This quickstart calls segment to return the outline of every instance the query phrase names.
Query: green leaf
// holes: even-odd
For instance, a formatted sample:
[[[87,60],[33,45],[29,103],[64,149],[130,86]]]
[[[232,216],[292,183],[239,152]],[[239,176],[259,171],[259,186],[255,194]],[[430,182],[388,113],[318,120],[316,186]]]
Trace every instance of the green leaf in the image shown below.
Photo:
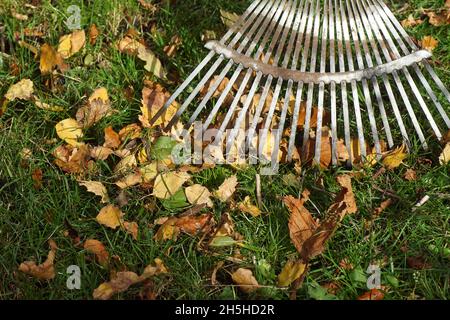
[[[351,272],[349,276],[352,282],[357,282],[366,283],[367,281],[367,277],[365,273],[362,269],[361,267],[357,267]]]
[[[161,201],[164,207],[168,210],[172,210],[177,209],[184,208],[190,205],[187,201],[185,194],[183,189],[179,189],[176,193],[169,198]]]
[[[234,245],[238,242],[229,236],[221,236],[213,238],[209,245],[213,247],[221,247]]]
[[[387,281],[392,287],[397,288],[399,286],[399,282],[397,278],[391,275],[387,275],[385,276]]]
[[[150,150],[152,159],[162,160],[170,156],[173,149],[177,142],[166,136],[160,136]]]
[[[335,295],[331,294],[328,293],[327,290],[318,284],[314,282],[308,284],[308,293],[310,297],[316,300],[337,300],[337,298]]]

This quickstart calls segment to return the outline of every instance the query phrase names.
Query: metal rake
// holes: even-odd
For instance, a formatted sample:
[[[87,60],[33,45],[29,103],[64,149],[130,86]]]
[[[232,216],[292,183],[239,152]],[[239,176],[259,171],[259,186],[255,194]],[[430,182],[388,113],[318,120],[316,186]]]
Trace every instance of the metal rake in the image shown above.
[[[241,128],[246,127],[246,144],[248,148],[256,132],[260,129],[259,151],[264,144],[269,130],[278,130],[274,140],[272,160],[278,153],[282,138],[286,137],[287,160],[291,160],[296,149],[301,155],[314,135],[314,162],[320,162],[325,114],[329,115],[332,164],[338,163],[338,142],[341,135],[352,163],[352,132],[356,134],[361,156],[365,158],[371,151],[366,149],[372,144],[378,158],[382,156],[384,140],[391,149],[396,142],[405,142],[408,148],[416,137],[423,147],[427,149],[427,140],[432,135],[442,139],[442,127],[450,128],[450,120],[444,108],[450,101],[450,94],[427,60],[432,53],[418,48],[386,5],[381,0],[255,0],[219,41],[210,41],[205,45],[210,51],[207,55],[149,122],[153,124],[182,93],[186,93],[186,98],[164,129],[169,130],[185,112],[189,117],[184,128],[189,129],[197,119],[203,119],[202,131],[214,126],[218,129],[215,144],[221,141],[226,130],[226,146],[233,145]],[[370,128],[370,134],[365,132],[365,127]],[[299,127],[299,117],[304,118]],[[399,141],[394,142],[394,137],[400,137]]]

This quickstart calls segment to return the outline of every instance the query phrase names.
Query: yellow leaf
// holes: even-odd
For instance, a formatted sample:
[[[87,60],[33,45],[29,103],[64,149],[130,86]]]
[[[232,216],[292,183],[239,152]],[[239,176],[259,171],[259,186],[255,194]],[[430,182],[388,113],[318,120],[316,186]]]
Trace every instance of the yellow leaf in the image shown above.
[[[56,132],[60,139],[64,140],[66,142],[70,145],[76,147],[82,145],[83,143],[78,142],[78,139],[82,137],[83,135],[82,129],[80,127],[78,123],[75,119],[69,118],[64,120],[63,120],[56,124],[55,129],[56,127]]]
[[[138,58],[147,63],[145,64],[144,68],[151,73],[159,78],[163,78],[162,79],[166,77],[166,72],[162,65],[160,61],[152,51],[142,46],[138,48]]]
[[[102,198],[100,202],[105,203],[109,202],[109,198],[106,187],[101,182],[95,181],[81,181],[78,183],[82,186],[86,187],[88,192],[91,192],[98,196]]]
[[[236,175],[233,175],[225,180],[214,193],[214,196],[218,198],[220,201],[225,202],[229,200],[234,193],[236,189],[237,184],[238,184]]]
[[[447,143],[444,149],[439,157],[439,163],[442,165],[446,165],[450,160],[450,142],[447,142]]]
[[[138,184],[142,182],[143,181],[141,172],[139,171],[127,175],[123,178],[119,180],[116,182],[115,183],[119,188],[124,189]]]
[[[46,43],[44,43],[40,49],[40,70],[42,75],[50,74],[56,66],[62,71],[63,71],[69,67],[65,64],[61,55],[61,54],[56,51],[53,47]]]
[[[278,275],[278,286],[290,286],[290,284],[299,278],[305,273],[307,265],[301,260],[296,261],[290,260],[289,260],[283,268],[282,272]]]
[[[15,99],[30,100],[34,91],[33,82],[29,79],[22,79],[22,80],[15,84],[10,87],[7,92],[5,96],[5,98],[9,100],[10,101],[14,101]]]
[[[137,166],[137,162],[135,156],[132,154],[130,154],[119,161],[114,169],[114,172],[117,173],[124,173],[128,171],[128,170]]]
[[[23,272],[32,276],[38,279],[47,280],[53,279],[55,277],[54,262],[55,257],[57,248],[56,243],[52,240],[50,240],[49,243],[51,249],[48,254],[47,258],[42,264],[38,265],[33,261],[26,261],[20,264],[19,271]]]
[[[138,225],[136,222],[132,222],[124,221],[123,225],[125,230],[130,234],[131,234],[134,240],[137,240],[138,232]]]
[[[223,24],[229,28],[236,22],[239,17],[236,13],[229,12],[224,10],[220,9],[220,13]]]
[[[175,101],[162,113],[161,117],[156,120],[151,126],[149,122],[158,112],[165,104],[171,95],[161,86],[150,82],[146,82],[146,84],[142,91],[141,110],[142,114],[138,116],[140,121],[144,127],[154,127],[163,124],[165,127],[176,113],[179,106],[177,102]]]
[[[109,156],[109,155],[113,153],[113,150],[109,148],[101,146],[95,146],[97,147],[93,147],[90,151],[90,156],[95,159],[100,160],[106,160]]]
[[[145,47],[143,44],[136,40],[130,37],[126,36],[118,42],[117,47],[120,52],[129,54],[133,55],[137,55],[139,50],[139,48],[143,48],[145,51]]]
[[[151,264],[149,265],[145,268],[141,277],[148,277],[160,274],[168,273],[168,271],[164,264],[162,260],[158,258],[155,258],[154,260],[154,264]]]
[[[392,150],[386,155],[385,156],[382,161],[383,164],[387,169],[392,170],[396,168],[402,163],[404,159],[406,159],[408,155],[405,151],[406,151],[406,147],[403,143],[403,145],[393,150]]]
[[[153,191],[153,195],[161,199],[166,199],[170,197],[176,193],[181,187],[190,177],[189,173],[183,172],[170,172],[166,173],[162,173],[156,177],[154,186]]]
[[[113,205],[108,205],[104,207],[100,210],[100,211],[96,218],[97,222],[110,228],[114,229],[121,225],[121,224],[123,220],[122,218],[124,214],[123,214],[119,208]]]
[[[105,147],[109,148],[114,149],[120,146],[121,140],[120,142],[119,134],[115,132],[111,126],[110,126],[104,129],[104,131],[105,141],[103,145]]]
[[[38,100],[36,100],[35,103],[36,106],[41,109],[56,112],[61,112],[65,109],[59,106],[52,106],[46,103],[44,103]]]
[[[436,39],[431,36],[426,36],[422,38],[421,43],[421,47],[431,52],[436,48],[439,43]]]
[[[408,18],[402,21],[401,22],[401,23],[404,28],[413,27],[419,25],[423,23],[423,20],[419,19],[413,19],[415,18],[411,15],[409,15]]]
[[[261,213],[260,209],[256,206],[251,203],[251,200],[249,196],[246,196],[244,200],[245,201],[240,202],[238,205],[239,210],[250,214],[255,217],[260,215]]]
[[[243,268],[239,268],[232,274],[232,278],[234,282],[238,285],[241,290],[246,293],[250,293],[257,290],[259,286],[258,282],[257,281],[253,275],[251,270]]]
[[[157,168],[157,163],[155,162],[153,163],[151,163],[141,168],[141,171],[143,179],[144,182],[147,183],[151,182],[156,177],[158,173]]]
[[[209,207],[213,207],[213,204],[210,198],[211,194],[207,188],[198,184],[194,184],[194,185],[187,187],[185,190],[186,197],[190,204],[205,204]]]
[[[105,283],[102,283],[99,287],[94,290],[93,295],[94,299],[104,300],[108,300],[113,294],[125,291],[132,285],[138,283],[141,279],[136,273],[128,271],[116,272],[116,277],[110,281]]]
[[[84,30],[77,30],[72,33],[67,35],[62,36],[59,41],[58,51],[64,59],[68,58],[80,51],[84,45],[86,39]]]

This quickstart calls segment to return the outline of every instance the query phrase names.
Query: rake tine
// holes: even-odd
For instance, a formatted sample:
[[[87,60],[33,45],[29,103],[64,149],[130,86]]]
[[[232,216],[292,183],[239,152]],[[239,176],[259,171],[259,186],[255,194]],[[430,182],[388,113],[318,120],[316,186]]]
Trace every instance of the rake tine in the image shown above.
[[[323,82],[319,84],[318,110],[317,117],[316,130],[315,153],[314,163],[320,164],[321,151],[322,141],[322,127],[323,109],[325,89],[325,85]],[[322,22],[321,52],[320,71],[323,74],[326,70],[327,39],[328,29],[328,21],[329,9],[327,5],[327,1],[324,1],[324,18]]]
[[[417,46],[411,39],[405,30],[397,20],[390,9],[386,5],[380,1],[378,1],[382,8],[396,28],[400,33],[404,39],[412,49],[413,51],[420,50]],[[450,93],[435,72],[427,60],[423,60],[422,62],[425,67],[437,85],[443,93],[450,103]]]
[[[350,128],[349,115],[347,95],[347,84],[344,80],[341,84],[341,95],[343,112],[344,124],[344,135],[345,143],[349,156],[348,162],[350,165],[353,161],[353,156],[351,150],[351,141]],[[339,71],[344,73],[345,69],[345,65],[343,47],[343,42],[342,27],[339,8],[337,4],[337,0],[334,0],[335,9],[336,25],[336,33],[338,48]]]
[[[267,115],[262,133],[261,141],[259,141],[259,154],[263,154],[262,153],[264,147],[264,143],[261,142],[267,140],[268,131],[270,127],[271,122],[276,106],[281,89],[282,84],[284,80],[280,77],[277,82],[273,95],[269,111]],[[287,67],[292,50],[293,43],[295,39],[295,33],[292,31],[288,47],[285,53],[285,58],[282,64],[282,67],[285,68]],[[282,52],[282,47],[279,47],[275,58],[278,62],[279,57]],[[287,24],[292,26],[292,18]],[[282,133],[277,136],[281,139]],[[298,9],[297,14],[301,12]],[[278,155],[278,149],[275,154]],[[288,32],[287,31],[285,35],[286,37]],[[277,138],[274,140],[278,140]]]
[[[430,86],[428,82],[419,68],[417,64],[413,64],[412,66],[425,89],[435,105],[447,125],[450,129],[450,120],[448,116],[443,108],[436,95]],[[405,54],[410,54],[411,52],[407,48],[405,44],[386,15],[384,11],[377,5],[375,6],[386,24],[391,31],[394,37],[397,41],[400,47]]]
[[[252,71],[249,69],[247,72],[246,76],[242,82],[238,91],[226,115],[218,132],[217,133],[215,143],[219,143],[226,128],[243,93],[249,79],[251,75]],[[294,4],[291,0],[289,3],[288,9],[285,10],[275,33],[270,44],[269,49],[264,58],[264,63],[268,62],[272,52],[277,42],[281,32],[284,29],[288,31],[283,32],[282,39],[280,42],[283,42],[283,44],[279,46],[282,47],[284,45],[283,39],[285,35],[289,30],[285,24],[287,19],[290,15],[291,10],[294,10]],[[277,62],[276,56],[273,63],[275,66]]]
[[[256,35],[250,46],[247,50],[247,54],[251,53],[256,45],[256,43],[271,20],[270,18],[273,14],[277,7],[276,5],[272,6],[274,1],[271,1],[270,5],[266,6],[264,10],[260,15],[258,19],[254,24],[249,32],[248,36],[244,40],[240,45],[237,50],[237,52],[241,52],[246,46],[249,39],[258,28],[260,32]],[[230,60],[217,79],[214,84],[203,98],[201,102],[186,124],[185,127],[186,131],[190,127],[207,103],[213,95],[233,65],[233,61]],[[227,94],[222,94],[216,104],[216,109],[218,109],[226,98],[229,91],[243,68],[240,65],[233,76],[230,80],[227,86],[224,91]],[[264,20],[263,24],[260,26],[261,23],[266,16],[269,18]],[[270,8],[271,10],[269,16],[267,16]]]
[[[282,111],[278,128],[279,133],[275,141],[272,157],[272,163],[276,163],[278,158],[278,151],[283,135],[284,127],[293,87],[294,82],[292,79],[288,79],[288,81],[284,101]],[[303,39],[304,28],[300,29],[301,28],[301,20],[305,22],[302,25],[305,26],[306,24],[306,15],[308,6],[306,1],[302,6],[302,15],[297,15],[296,20],[294,23],[294,28],[297,34],[296,44],[292,59],[291,66],[291,70],[296,70],[299,56],[299,51],[301,47],[301,43]],[[287,68],[288,60],[285,65]],[[291,137],[291,139],[295,139],[295,137]]]
[[[306,148],[309,140],[309,136],[310,122],[312,108],[314,89],[314,84],[310,82],[308,86],[307,101],[304,128],[303,136],[302,157],[306,156]],[[315,72],[317,59],[318,38],[319,34],[320,22],[320,11],[319,9],[320,1],[317,1],[316,7],[316,11],[314,25],[313,37],[311,54],[310,65],[310,72]]]
[[[413,109],[410,101],[408,96],[398,75],[397,71],[394,71],[392,74],[396,84],[404,102],[414,127],[424,149],[427,149],[427,144],[423,133]],[[364,14],[368,17],[370,23],[366,27],[372,29],[385,57],[388,62],[392,60],[390,53],[387,48],[384,40],[378,28],[378,25],[376,21],[372,12],[368,12],[369,8],[368,9],[366,4],[364,7],[362,0],[356,0],[360,9],[360,13],[365,12]]]
[[[389,123],[387,117],[380,89],[377,78],[373,77],[371,80],[374,90],[377,101],[380,111],[380,113],[386,134],[388,145],[390,148],[394,145],[391,131]],[[355,7],[354,2],[351,2],[352,8],[354,14],[352,14],[355,18],[356,25],[356,29],[358,30],[365,56],[366,61],[369,68],[374,66],[370,51],[367,44],[367,40],[364,32],[364,28],[361,21],[358,13]]]
[[[293,119],[291,125],[291,134],[289,142],[288,151],[288,161],[292,160],[293,150],[295,146],[295,139],[297,127],[298,120],[302,99],[302,95],[304,83],[302,81],[297,84],[297,91],[293,115]],[[300,70],[304,72],[306,70],[310,47],[311,41],[311,35],[313,24],[314,19],[313,12],[314,8],[311,0],[309,10],[308,17],[308,21],[306,26],[305,41],[303,48]]]
[[[336,83],[331,81],[330,88],[331,112],[331,125],[332,147],[332,164],[337,166],[337,141],[338,143],[337,134],[337,123],[336,100]],[[332,2],[332,0],[329,0],[329,25],[330,61],[330,72],[334,74],[336,70],[335,51],[335,31],[334,12]]]
[[[410,86],[420,105],[436,136],[439,140],[443,137],[427,106],[414,81],[407,68],[403,67],[403,72]],[[382,21],[379,15],[376,11],[376,6],[372,4],[368,3],[369,8],[374,14],[375,18],[385,37],[393,54],[396,59],[401,56],[392,40],[390,35],[388,31]]]
[[[387,75],[383,73],[382,79],[387,92],[400,130],[403,138],[405,142],[409,147],[410,144],[409,137],[403,122],[399,108],[389,80]],[[374,53],[377,64],[382,64],[383,62],[372,32],[372,30],[365,14],[360,7],[359,3],[356,3],[358,10],[359,15],[363,21],[364,27],[367,33],[368,38],[373,52]],[[392,147],[394,141],[391,141],[389,146]]]
[[[236,33],[230,44],[235,44],[241,37],[243,32],[250,26],[251,20],[244,21],[249,17],[255,8],[258,7],[257,10],[261,9],[266,5],[267,1],[263,0],[261,1],[256,1],[251,4],[244,13],[231,27],[228,31],[222,38],[220,41],[221,43],[225,44],[232,35],[236,32]],[[191,82],[198,74],[207,64],[212,58],[215,54],[212,50],[193,71],[188,77],[173,94],[168,100],[165,104],[154,116],[149,122],[151,126],[167,109]],[[255,10],[254,13],[259,12]]]
[[[363,158],[366,157],[366,146],[365,142],[360,108],[358,92],[357,83],[354,79],[351,83],[353,101],[357,126],[359,143],[360,153]],[[345,44],[349,71],[355,71],[354,66],[350,38],[349,34],[347,17],[344,8],[342,4],[342,0],[340,0],[341,17],[342,21],[344,37]]]

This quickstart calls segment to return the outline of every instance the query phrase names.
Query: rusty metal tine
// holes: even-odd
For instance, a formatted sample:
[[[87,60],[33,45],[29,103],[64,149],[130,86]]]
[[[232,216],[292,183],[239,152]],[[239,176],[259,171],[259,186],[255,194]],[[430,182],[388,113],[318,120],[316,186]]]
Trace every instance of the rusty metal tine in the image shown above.
[[[420,106],[431,126],[436,136],[440,140],[442,137],[442,135],[439,128],[433,118],[421,94],[407,68],[408,67],[404,67],[403,72],[415,96],[418,101]],[[367,3],[368,7],[372,11],[376,21],[378,24],[395,58],[399,58],[400,54],[398,50],[392,40],[388,30],[386,28],[377,11],[375,5]]]
[[[377,78],[373,77],[372,79],[369,79],[372,83],[377,101],[379,107],[380,113],[385,131],[388,145],[391,148],[394,144],[392,135],[390,127],[384,105],[383,98],[382,100],[381,92]],[[356,29],[358,30],[365,56],[368,67],[373,67],[374,65],[367,42],[367,39],[364,32],[364,27],[359,16],[358,10],[355,7],[355,3],[351,0],[352,9],[354,14],[356,25]]]
[[[427,144],[424,135],[411,104],[408,94],[406,92],[398,74],[395,70],[392,75],[407,109],[408,113],[410,117],[417,134],[422,145],[426,150]],[[386,44],[378,28],[378,25],[375,20],[374,16],[369,8],[360,0],[356,0],[360,8],[360,12],[365,12],[370,22],[367,26],[367,28],[371,28],[374,33],[377,40],[382,50],[384,56],[387,61],[392,61],[391,55],[387,48]]]
[[[382,8],[396,28],[400,33],[404,39],[412,49],[414,51],[420,50],[417,46],[406,32],[399,22],[395,17],[390,9],[382,2],[378,0],[378,3]],[[450,103],[450,93],[445,86],[441,80],[433,69],[430,64],[427,60],[423,60],[422,62],[425,67],[439,88],[443,93]]]
[[[279,6],[276,5],[272,6],[274,1],[271,1],[270,5],[266,6],[255,23],[253,25],[246,39],[247,40],[251,37],[256,30],[259,30],[254,39],[252,39],[249,47],[246,51],[246,54],[251,54],[255,47],[257,42],[260,38],[272,19],[273,14],[274,14]],[[227,74],[234,64],[231,59],[222,71],[212,87],[208,91],[186,124],[185,129],[189,128],[206,105],[217,89]],[[235,72],[224,91],[226,94],[221,95],[216,103],[217,109],[221,106],[233,84],[239,75],[242,68],[240,65],[239,71]],[[241,52],[245,47],[248,41],[243,40],[236,52]],[[261,26],[261,23],[265,17],[265,20]],[[280,1],[278,5],[283,4]]]
[[[417,75],[419,79],[441,115],[447,126],[450,128],[450,120],[438,99],[422,72],[419,68],[417,64],[412,64],[412,67]],[[402,50],[406,54],[410,54],[411,52],[406,46],[405,44],[386,15],[385,13],[379,5],[375,5],[380,15],[391,32]]]

